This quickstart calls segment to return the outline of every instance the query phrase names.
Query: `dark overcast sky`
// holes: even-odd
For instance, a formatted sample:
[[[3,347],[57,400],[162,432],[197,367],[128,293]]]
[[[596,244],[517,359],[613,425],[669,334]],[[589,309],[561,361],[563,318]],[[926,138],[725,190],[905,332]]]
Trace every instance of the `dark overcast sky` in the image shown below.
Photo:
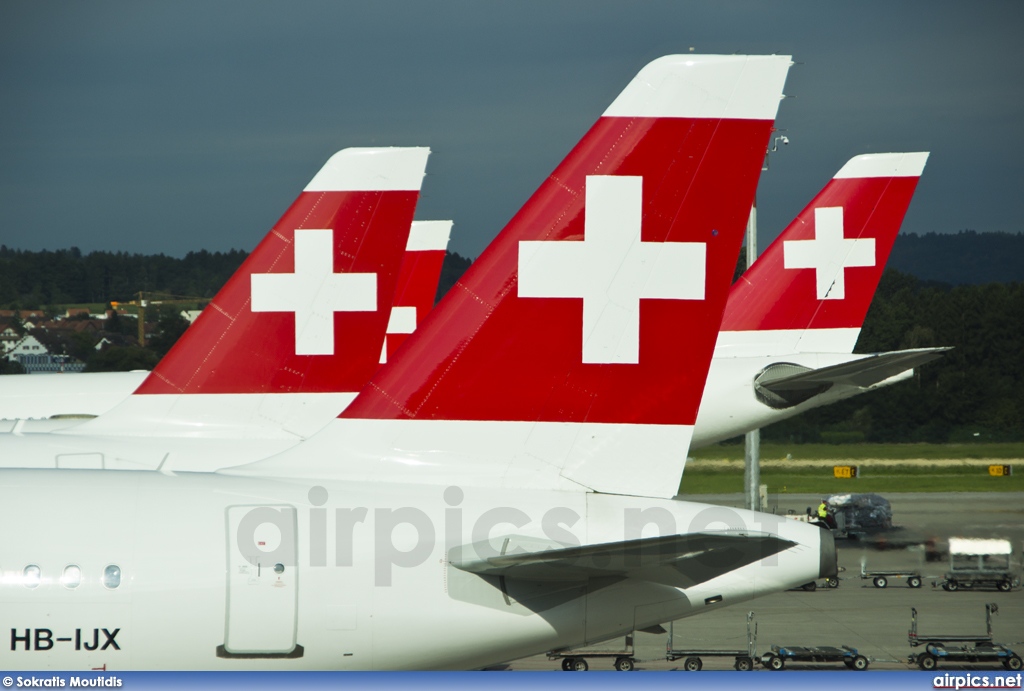
[[[417,218],[455,220],[451,249],[475,257],[639,69],[659,55],[681,52],[793,54],[794,60],[777,122],[792,142],[774,155],[759,189],[759,244],[764,248],[849,157],[865,152],[932,151],[903,232],[1020,231],[1024,210],[1024,2],[779,1],[511,2],[173,0],[166,2],[122,2],[7,0],[0,4],[0,244],[31,250],[71,247],[180,255],[192,250],[252,249],[331,153],[347,146],[427,145],[432,149]]]

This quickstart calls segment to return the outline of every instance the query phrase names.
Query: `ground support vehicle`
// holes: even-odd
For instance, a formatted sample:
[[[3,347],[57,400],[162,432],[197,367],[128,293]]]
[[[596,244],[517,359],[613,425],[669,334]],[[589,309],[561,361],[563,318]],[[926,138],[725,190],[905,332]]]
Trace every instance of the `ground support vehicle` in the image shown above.
[[[940,661],[946,663],[952,662],[963,663],[984,663],[993,664],[998,662],[1007,670],[1016,671],[1021,670],[1024,665],[1020,656],[1012,650],[1001,644],[991,644],[987,643],[975,645],[952,647],[941,644],[928,643],[923,653],[908,655],[908,661],[912,664],[916,663],[920,669],[927,671],[936,669]]]
[[[673,644],[674,624],[670,624],[669,633],[666,649],[666,659],[670,661],[684,659],[683,667],[684,671],[700,671],[703,665],[701,657],[734,657],[734,669],[738,671],[748,671],[752,670],[757,659],[756,650],[756,642],[757,630],[753,612],[747,612],[747,646],[745,650],[712,649],[692,648],[674,648]]]
[[[860,655],[857,649],[847,646],[836,647],[830,646],[800,647],[796,646],[778,646],[772,645],[770,651],[761,656],[761,664],[771,670],[778,671],[784,669],[787,662],[800,662],[823,663],[843,662],[849,669],[864,670],[870,665],[867,657]]]
[[[823,580],[820,586],[817,581],[812,581],[796,588],[789,589],[792,591],[801,591],[813,592],[820,588],[825,589],[833,589],[839,587],[839,578],[834,576]]]
[[[622,649],[615,650],[593,649],[570,649],[550,651],[546,654],[549,660],[561,660],[561,667],[563,671],[587,671],[589,667],[588,658],[614,659],[613,666],[618,671],[633,671],[636,663],[634,655],[634,634],[630,634],[625,637],[625,644]]]
[[[992,623],[992,615],[998,612],[998,607],[996,603],[985,603],[986,619],[986,634],[964,634],[960,633],[948,634],[923,634],[918,631],[918,614],[916,608],[912,607],[911,627],[908,633],[908,641],[912,647],[931,644],[943,645],[947,643],[970,643],[976,645],[989,645],[993,644]]]
[[[867,571],[864,564],[862,564],[860,578],[865,580],[871,579],[875,588],[886,588],[890,582],[896,579],[905,578],[909,587],[914,588],[920,588],[922,584],[922,576],[920,572],[915,570],[897,570],[875,571]]]
[[[792,513],[786,514],[787,518],[816,525],[831,532],[835,539],[857,540],[863,533],[848,529],[845,514],[839,513],[832,515],[832,521],[831,523],[826,520],[821,518],[808,506],[806,514],[798,514]]]
[[[1011,571],[1010,559],[1012,552],[1010,540],[998,539],[949,538],[950,570],[940,579],[933,582],[933,587],[941,586],[945,590],[950,592],[965,588],[991,587],[1003,592],[1007,592],[1020,585],[1020,577]]]
[[[788,518],[809,522],[830,530],[836,539],[856,540],[868,535],[892,529],[892,511],[890,502],[880,495],[872,493],[845,493],[830,495],[825,498],[827,517],[822,517],[811,507],[807,507],[805,516],[787,514]]]
[[[908,633],[908,639],[911,647],[925,645],[925,651],[921,653],[911,653],[907,660],[912,664],[916,663],[922,670],[934,670],[940,662],[999,663],[1008,670],[1017,671],[1024,667],[1021,657],[1005,645],[993,642],[992,625],[992,615],[998,612],[998,606],[994,603],[987,603],[985,607],[986,615],[986,633],[982,634],[920,634],[917,629],[917,608],[912,608],[911,628]],[[950,646],[949,643],[966,644],[958,646]]]

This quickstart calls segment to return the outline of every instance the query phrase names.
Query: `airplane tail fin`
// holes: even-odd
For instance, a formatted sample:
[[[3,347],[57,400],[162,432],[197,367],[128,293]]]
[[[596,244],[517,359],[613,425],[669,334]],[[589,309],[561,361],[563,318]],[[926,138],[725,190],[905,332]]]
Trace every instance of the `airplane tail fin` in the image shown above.
[[[721,328],[720,351],[736,352],[767,348],[777,352],[852,352],[892,247],[928,157],[928,153],[891,153],[856,156],[849,161],[731,288]]]
[[[399,273],[395,296],[380,357],[380,364],[387,362],[433,307],[450,236],[452,221],[413,221],[411,230]]]
[[[111,411],[74,429],[82,433],[154,434],[165,427],[187,435],[217,434],[218,428],[249,424],[264,432],[285,425],[288,414],[275,402],[270,413],[265,396],[331,396],[328,408],[334,411],[322,424],[338,414],[376,370],[397,282],[398,270],[407,241],[429,151],[425,148],[348,148],[334,154],[132,396]]]
[[[383,479],[416,477],[422,481],[488,483],[503,486],[585,489],[621,494],[673,496],[677,491],[727,291],[790,61],[788,56],[678,56],[658,58],[637,75],[387,364],[371,380],[333,428],[335,436],[320,434],[284,462],[261,462],[245,472],[270,474],[287,465],[290,476],[316,465],[312,472]],[[336,461],[341,435],[351,462]]]

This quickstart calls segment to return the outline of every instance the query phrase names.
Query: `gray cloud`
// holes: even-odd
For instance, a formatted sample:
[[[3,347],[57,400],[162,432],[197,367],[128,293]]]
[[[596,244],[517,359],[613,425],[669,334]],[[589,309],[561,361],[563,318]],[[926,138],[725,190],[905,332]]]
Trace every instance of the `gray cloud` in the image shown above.
[[[434,150],[417,217],[456,219],[452,249],[475,257],[641,66],[659,55],[674,52],[790,52],[800,64],[792,68],[777,123],[793,142],[774,156],[759,191],[759,226],[764,247],[849,157],[863,152],[927,149],[933,153],[904,227],[912,232],[1020,231],[1024,174],[1024,50],[1019,39],[1024,7],[1018,2],[650,2],[308,2],[50,2],[7,0],[0,10],[0,243],[27,249],[68,247],[180,254],[196,249],[252,248],[331,152],[349,145],[429,145]]]

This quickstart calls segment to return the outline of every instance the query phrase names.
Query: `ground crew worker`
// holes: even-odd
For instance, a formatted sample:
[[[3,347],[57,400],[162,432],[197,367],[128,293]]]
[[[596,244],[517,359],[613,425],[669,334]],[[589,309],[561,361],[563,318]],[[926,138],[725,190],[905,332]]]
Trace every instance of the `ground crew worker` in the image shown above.
[[[828,527],[832,528],[836,527],[835,519],[832,517],[827,504],[826,499],[823,498],[818,508],[818,516]]]

